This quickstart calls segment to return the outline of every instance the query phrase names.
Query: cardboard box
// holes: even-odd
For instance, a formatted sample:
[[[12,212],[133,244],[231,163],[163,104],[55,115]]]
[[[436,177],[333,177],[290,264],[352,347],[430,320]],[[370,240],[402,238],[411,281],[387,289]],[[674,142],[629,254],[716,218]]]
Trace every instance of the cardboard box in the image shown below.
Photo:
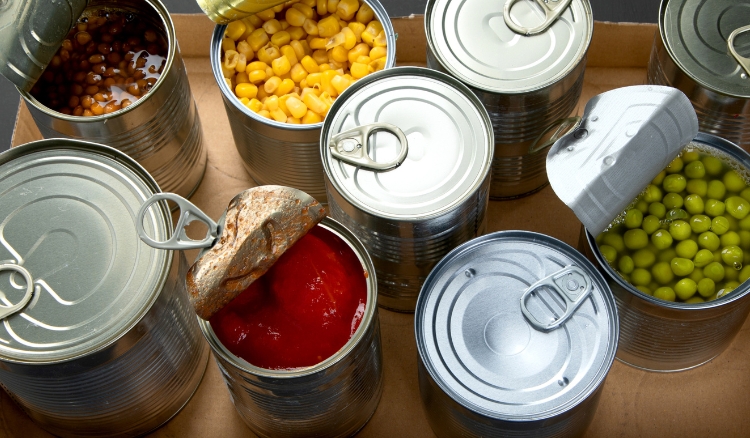
[[[597,412],[585,437],[747,436],[750,430],[750,325],[746,323],[729,348],[713,361],[696,369],[678,373],[656,373],[640,371],[616,361],[606,379]],[[187,66],[191,88],[199,109],[208,156],[208,166],[203,182],[191,200],[213,218],[218,218],[234,194],[255,185],[243,167],[231,136],[220,93],[212,75],[208,55],[213,24],[203,15],[176,15],[174,19],[181,50]],[[414,334],[413,315],[396,313],[380,309],[384,361],[385,387],[379,406],[371,420],[359,433],[359,437],[389,437],[394,436],[433,437],[422,408],[417,379],[417,356]],[[583,93],[579,105],[579,114],[592,96],[614,88],[645,83],[647,62],[656,29],[655,25],[597,23],[588,57]],[[204,378],[195,395],[182,411],[169,422],[150,435],[156,437],[215,436],[225,438],[254,436],[236,413],[216,364],[210,359]],[[575,247],[578,241],[580,224],[571,211],[559,201],[550,187],[535,194],[518,200],[490,203],[488,231],[524,229],[551,235]],[[425,65],[425,39],[422,15],[393,19],[398,36],[398,65]],[[0,390],[0,437],[50,437],[34,422]],[[42,138],[22,102],[13,141],[17,145]],[[194,250],[187,258],[195,258]]]

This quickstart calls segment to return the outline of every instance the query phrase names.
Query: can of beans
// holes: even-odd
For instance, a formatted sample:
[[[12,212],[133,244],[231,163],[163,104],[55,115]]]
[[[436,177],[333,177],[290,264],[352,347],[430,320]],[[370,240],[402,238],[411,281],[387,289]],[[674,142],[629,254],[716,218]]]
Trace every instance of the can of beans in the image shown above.
[[[495,145],[490,193],[492,199],[512,198],[530,194],[544,187],[548,182],[545,167],[545,160],[549,145],[576,125],[575,110],[582,90],[587,52],[593,33],[593,18],[589,0],[570,0],[555,2],[505,0],[501,1],[477,0],[458,2],[447,0],[428,0],[425,14],[425,31],[427,38],[427,63],[429,67],[448,73],[470,87],[487,109],[494,129]]]
[[[82,15],[71,15],[78,21],[70,24],[71,14],[54,14],[46,5],[30,23],[40,22],[55,29],[60,37],[47,64],[34,62],[47,68],[37,82],[30,77],[18,87],[37,126],[45,138],[59,137],[91,141],[114,147],[138,161],[155,178],[162,189],[188,196],[193,193],[202,179],[206,164],[206,152],[203,147],[201,126],[196,106],[191,94],[185,66],[179,52],[173,24],[166,9],[159,0],[91,0]],[[23,34],[18,37],[27,39],[32,36]],[[35,31],[33,26],[23,31]]]
[[[433,431],[440,437],[465,436],[501,437],[568,437],[581,436],[593,418],[604,381],[613,362],[618,342],[617,310],[606,280],[586,258],[567,244],[545,235],[524,231],[504,231],[489,234],[464,243],[446,255],[429,275],[419,296],[415,314],[415,333],[419,357],[419,385],[423,405]]]
[[[313,108],[304,97],[308,92],[304,88],[315,88],[315,104],[324,103],[320,113],[310,114],[310,119],[290,117],[290,123],[261,115],[257,111],[263,111],[260,106],[255,108],[267,94],[273,96],[274,91],[264,92],[272,86],[265,80],[276,75],[271,62],[267,63],[263,73],[257,72],[263,79],[249,78],[257,90],[252,93],[253,101],[242,102],[235,92],[238,73],[226,72],[231,78],[225,77],[226,59],[222,45],[226,42],[225,34],[243,31],[230,45],[242,52],[238,46],[244,41],[248,42],[252,52],[256,53],[267,48],[271,52],[284,52],[289,38],[278,40],[281,29],[271,29],[269,23],[277,22],[273,15],[259,15],[228,25],[242,28],[232,29],[225,25],[216,26],[212,37],[210,54],[213,73],[221,92],[235,143],[244,165],[251,177],[260,185],[281,185],[299,189],[309,194],[322,203],[327,203],[322,165],[318,148],[323,118],[330,106],[331,100],[340,93],[339,89],[321,82],[314,84],[309,73],[315,74],[322,59],[314,60],[312,56],[327,56],[324,49],[311,50],[309,45],[295,56],[297,62],[290,62],[292,74],[296,71],[310,79],[309,84],[298,81],[290,85],[289,93],[295,93],[306,107]],[[379,21],[387,49],[385,57],[373,62],[384,62],[384,68],[394,67],[396,56],[396,35],[386,11],[377,0],[359,1],[360,9],[372,11],[364,19],[355,14],[351,22],[361,24],[359,31],[367,35],[370,29],[358,20],[367,21],[369,26],[372,21]],[[318,26],[308,19],[303,28],[296,26],[299,32],[291,31],[295,35],[308,36],[307,30],[318,32]],[[287,11],[302,11],[306,13],[313,10],[301,3],[288,7],[274,16],[285,17]],[[361,35],[355,39],[356,46],[348,51],[360,50],[365,41],[375,42]],[[344,59],[342,67],[348,70],[351,63]],[[246,59],[248,71],[251,67],[252,59]],[[324,13],[318,12],[319,21],[323,22]],[[273,34],[262,33],[268,27]],[[326,17],[338,17],[335,13]],[[341,9],[344,2],[338,2]],[[257,35],[251,35],[254,28]]]
[[[400,67],[370,75],[346,90],[334,104],[324,123],[320,142],[330,214],[358,236],[372,257],[378,276],[379,304],[390,310],[413,312],[422,283],[438,261],[453,248],[483,233],[486,227],[486,216],[494,134],[486,110],[471,91],[452,77],[436,71],[417,67]]]
[[[136,213],[143,202],[160,189],[152,177],[133,160],[115,149],[93,143],[53,138],[23,145],[0,154],[0,210],[5,219],[0,227],[3,236],[0,248],[0,287],[2,294],[0,341],[0,383],[14,401],[39,425],[57,436],[133,436],[145,434],[169,420],[187,403],[202,379],[209,353],[188,300],[184,280],[188,267],[183,253],[157,250],[141,242],[136,231]],[[165,203],[151,209],[142,224],[151,234],[165,239],[172,233],[171,215]]]
[[[653,49],[649,60],[647,78],[648,83],[676,87],[689,96],[699,119],[701,132],[713,134],[735,143],[746,149],[750,148],[750,90],[748,83],[750,72],[750,62],[748,48],[750,44],[750,29],[747,10],[750,6],[750,0],[663,0],[660,7],[659,20],[659,33],[655,36]]]
[[[220,340],[210,321],[199,320],[200,327],[212,350],[226,383],[237,412],[254,433],[263,437],[282,436],[291,437],[324,436],[336,437],[351,436],[364,426],[376,409],[382,392],[383,376],[380,332],[377,309],[377,286],[373,264],[365,248],[349,230],[329,217],[316,226],[332,233],[353,251],[365,273],[366,283],[366,303],[359,326],[345,345],[333,355],[310,367],[277,370],[258,367],[235,355]]]

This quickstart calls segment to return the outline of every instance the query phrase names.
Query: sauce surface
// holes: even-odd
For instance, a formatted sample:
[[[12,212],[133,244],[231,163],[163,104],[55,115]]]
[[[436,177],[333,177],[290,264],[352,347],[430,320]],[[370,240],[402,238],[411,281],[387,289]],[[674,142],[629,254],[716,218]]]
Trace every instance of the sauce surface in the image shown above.
[[[283,254],[270,270],[211,318],[210,323],[219,340],[235,355],[258,367],[279,370],[313,366],[330,357],[343,347],[356,331],[363,317],[367,300],[367,287],[364,269],[352,249],[340,237],[317,225]]]

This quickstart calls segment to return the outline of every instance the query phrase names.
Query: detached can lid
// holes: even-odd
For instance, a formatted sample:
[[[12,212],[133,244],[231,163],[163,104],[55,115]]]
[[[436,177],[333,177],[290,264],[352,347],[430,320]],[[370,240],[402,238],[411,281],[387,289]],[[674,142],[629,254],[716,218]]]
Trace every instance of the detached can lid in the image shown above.
[[[140,205],[159,189],[156,183],[137,163],[118,151],[101,145],[71,140],[52,139],[27,144],[0,154],[0,271],[0,286],[3,316],[0,327],[0,360],[27,363],[46,363],[64,361],[98,350],[112,343],[134,326],[149,309],[164,285],[171,265],[172,253],[151,248],[138,238],[135,222]],[[167,207],[163,205],[149,210],[143,225],[151,235],[164,241],[171,232],[171,221]],[[7,312],[11,304],[24,303],[24,298],[29,300],[14,312]]]
[[[504,231],[485,235],[459,246],[441,260],[425,281],[418,299],[415,316],[415,332],[420,358],[433,379],[445,393],[465,408],[492,418],[510,421],[530,421],[550,418],[575,407],[596,391],[606,376],[614,360],[618,337],[618,320],[614,299],[603,277],[587,259],[565,243],[545,235],[523,231]]]

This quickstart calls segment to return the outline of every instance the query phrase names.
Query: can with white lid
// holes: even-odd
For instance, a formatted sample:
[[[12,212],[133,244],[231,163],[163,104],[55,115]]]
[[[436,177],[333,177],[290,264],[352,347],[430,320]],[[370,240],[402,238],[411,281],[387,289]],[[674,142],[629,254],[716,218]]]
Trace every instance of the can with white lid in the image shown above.
[[[52,139],[27,144],[0,154],[0,215],[4,218],[0,226],[0,288],[2,295],[0,338],[0,384],[34,421],[53,434],[61,436],[134,436],[149,432],[170,419],[187,403],[201,380],[209,354],[188,299],[184,281],[188,266],[183,253],[152,249],[138,238],[135,222],[140,205],[159,189],[152,177],[132,159],[112,148],[73,140]],[[171,218],[166,202],[150,210],[143,224],[149,233],[165,240],[171,233]]]
[[[348,228],[362,241],[373,260],[378,280],[378,305],[398,311],[413,311],[421,285],[435,264],[453,248],[483,233],[485,228],[491,163],[493,152],[493,133],[486,110],[468,88],[445,74],[424,68],[402,67],[371,74],[352,85],[336,100],[324,122],[320,143],[329,206],[332,217]]]
[[[477,436],[564,437],[581,435],[592,419],[604,381],[614,360],[618,337],[617,309],[609,287],[603,277],[585,257],[563,242],[545,235],[523,231],[503,231],[489,234],[466,243],[450,252],[432,271],[420,292],[415,315],[415,332],[419,356],[419,383],[423,405],[433,431],[439,436]]]
[[[504,0],[500,1],[472,0],[457,2],[446,0],[429,0],[425,15],[425,31],[427,38],[427,62],[429,67],[448,73],[472,89],[487,108],[494,128],[495,146],[490,194],[493,199],[522,196],[540,189],[547,183],[545,164],[547,150],[553,142],[577,123],[573,116],[582,90],[586,55],[593,33],[593,17],[588,0],[568,0],[560,2]]]

